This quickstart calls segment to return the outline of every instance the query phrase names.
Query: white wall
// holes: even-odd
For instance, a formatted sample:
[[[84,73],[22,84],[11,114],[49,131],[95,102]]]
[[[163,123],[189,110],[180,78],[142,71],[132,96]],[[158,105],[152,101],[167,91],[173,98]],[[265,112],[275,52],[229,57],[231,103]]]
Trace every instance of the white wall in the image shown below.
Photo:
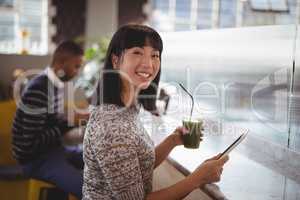
[[[118,23],[118,0],[88,0],[87,2],[86,29],[86,45],[89,45],[95,41],[99,40],[100,37],[106,36],[110,36],[116,31]]]

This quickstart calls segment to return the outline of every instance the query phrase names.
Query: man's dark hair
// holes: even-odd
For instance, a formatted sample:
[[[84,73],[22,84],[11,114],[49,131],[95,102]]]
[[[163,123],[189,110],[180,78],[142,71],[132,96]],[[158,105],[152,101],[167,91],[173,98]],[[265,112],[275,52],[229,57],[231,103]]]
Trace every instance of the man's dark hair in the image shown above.
[[[69,40],[68,40],[60,43],[54,52],[52,60],[52,65],[56,62],[60,62],[71,57],[78,56],[82,56],[83,54],[84,53],[82,48],[81,47],[81,46],[74,42]]]
[[[120,57],[125,50],[133,47],[137,47],[150,46],[159,51],[159,57],[161,61],[161,54],[163,49],[163,45],[162,40],[159,34],[153,29],[147,26],[130,24],[122,27],[115,33],[109,45],[105,60],[104,66],[96,93],[94,94],[94,98],[96,98],[96,106],[102,103],[109,104],[114,104],[120,106],[125,106],[121,99],[121,95],[122,83],[120,75],[113,67],[112,58],[112,54]],[[138,96],[138,102],[147,110],[151,112],[157,111],[155,105],[157,96],[157,92],[160,78],[161,68],[158,73],[147,89],[141,90]]]

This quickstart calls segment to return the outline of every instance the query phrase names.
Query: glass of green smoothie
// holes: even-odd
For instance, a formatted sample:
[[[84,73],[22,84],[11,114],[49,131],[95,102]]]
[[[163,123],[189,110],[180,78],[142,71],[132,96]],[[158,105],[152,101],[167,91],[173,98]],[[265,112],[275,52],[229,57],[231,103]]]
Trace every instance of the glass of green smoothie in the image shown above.
[[[194,119],[192,118],[194,105],[194,99],[192,94],[180,83],[178,83],[179,85],[189,96],[191,98],[192,104],[189,117],[183,120],[183,126],[189,131],[187,134],[183,135],[182,136],[183,143],[185,148],[197,149],[199,146],[201,140],[202,142],[202,136],[203,136],[202,132],[203,126],[202,128],[203,121],[200,119]]]
[[[183,125],[185,128],[189,130],[189,132],[183,135],[182,136],[184,147],[187,148],[195,149],[199,148],[200,141],[202,141],[203,133],[202,134],[203,125],[203,121],[200,119],[193,119],[187,118],[183,120]]]

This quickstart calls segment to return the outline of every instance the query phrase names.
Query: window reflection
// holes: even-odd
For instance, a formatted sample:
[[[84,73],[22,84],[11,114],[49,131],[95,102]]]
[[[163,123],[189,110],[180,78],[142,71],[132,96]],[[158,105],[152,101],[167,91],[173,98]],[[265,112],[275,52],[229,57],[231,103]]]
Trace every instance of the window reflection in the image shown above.
[[[221,181],[221,187],[230,199],[242,199],[245,193],[236,194],[230,193],[230,185],[234,185],[241,176],[248,180],[245,187],[254,189],[267,199],[271,196],[291,200],[299,196],[300,186],[299,170],[300,164],[300,110],[300,86],[299,53],[300,41],[298,35],[297,42],[297,50],[295,54],[295,40],[297,31],[295,25],[287,25],[283,26],[272,26],[217,30],[162,33],[164,44],[165,53],[162,59],[162,78],[165,83],[181,82],[193,93],[195,101],[195,108],[194,115],[199,115],[206,119],[212,119],[218,122],[213,128],[212,135],[233,134],[229,129],[236,126],[250,128],[252,139],[247,142],[248,147],[241,151],[242,155],[239,159],[244,160],[243,171],[239,176],[232,174]],[[189,113],[189,98],[183,95],[179,98],[171,96],[168,116],[179,118]],[[257,180],[261,181],[261,191],[257,191]],[[296,55],[296,62],[293,67],[293,55]],[[244,174],[247,170],[251,171],[252,175]],[[249,194],[249,199],[257,199],[254,197]],[[292,77],[294,77],[294,86],[292,87]]]

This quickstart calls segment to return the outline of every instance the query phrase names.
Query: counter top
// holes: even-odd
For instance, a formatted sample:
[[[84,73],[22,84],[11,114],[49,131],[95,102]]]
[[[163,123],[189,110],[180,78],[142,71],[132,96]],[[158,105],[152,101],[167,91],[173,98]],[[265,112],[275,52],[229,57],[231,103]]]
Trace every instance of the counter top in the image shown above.
[[[300,165],[300,158],[299,154],[278,148],[275,144],[270,144],[254,136],[250,133],[245,140],[235,149],[230,154],[230,160],[225,165],[220,183],[206,185],[201,189],[215,199],[244,200],[271,200],[296,199],[300,199],[300,193],[295,191],[300,191],[300,172],[297,170]],[[180,171],[186,175],[193,171],[205,160],[221,152],[237,138],[241,133],[242,129],[235,124],[225,124],[208,120],[205,124],[212,123],[217,124],[210,124],[210,128],[217,126],[227,126],[226,130],[221,133],[205,133],[204,139],[201,143],[199,149],[187,149],[182,146],[176,147],[170,154],[168,160]],[[142,120],[145,126],[155,143],[158,144],[181,123],[178,119],[165,116],[160,118],[151,116],[143,115]],[[288,161],[286,157],[294,158],[292,163]],[[293,190],[290,194],[288,190]],[[271,157],[275,155],[278,157]]]

